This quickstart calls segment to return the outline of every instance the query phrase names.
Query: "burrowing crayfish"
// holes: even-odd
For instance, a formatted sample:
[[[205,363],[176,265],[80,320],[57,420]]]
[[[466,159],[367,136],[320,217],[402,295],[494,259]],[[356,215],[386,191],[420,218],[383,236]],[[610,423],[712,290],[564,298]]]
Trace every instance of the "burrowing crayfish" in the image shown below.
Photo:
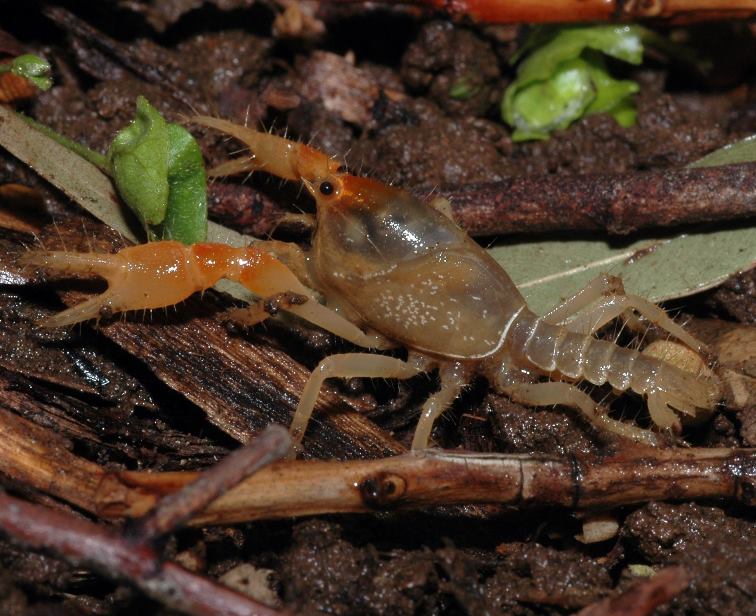
[[[716,377],[687,372],[658,359],[592,336],[594,332],[626,311],[634,310],[697,352],[704,346],[668,317],[662,309],[640,297],[622,293],[617,280],[603,275],[543,317],[535,316],[505,271],[448,217],[402,190],[346,173],[338,161],[306,145],[208,116],[194,120],[238,138],[250,148],[250,155],[229,161],[214,170],[215,176],[260,170],[284,179],[302,181],[317,203],[317,225],[310,251],[305,252],[296,245],[262,241],[244,249],[208,243],[186,246],[169,240],[126,248],[115,255],[33,251],[23,257],[26,263],[66,272],[92,272],[107,279],[108,291],[45,321],[46,327],[67,325],[98,316],[104,308],[114,312],[170,306],[224,278],[236,280],[261,297],[278,296],[287,310],[362,347],[377,349],[403,344],[410,352],[407,361],[376,353],[345,353],[324,358],[313,372],[303,392],[290,429],[296,444],[301,443],[323,380],[332,377],[379,377],[404,379],[438,368],[441,388],[425,402],[412,444],[413,448],[426,448],[434,421],[446,410],[474,375],[482,373],[496,390],[531,405],[563,404],[581,410],[598,428],[653,445],[659,439],[654,432],[608,417],[574,382],[584,379],[596,385],[608,383],[618,391],[633,390],[646,397],[652,421],[660,428],[680,428],[676,412],[693,414],[697,408],[712,409],[721,394]],[[267,316],[254,306],[241,319],[253,323]],[[313,288],[325,296],[328,308],[314,299]]]

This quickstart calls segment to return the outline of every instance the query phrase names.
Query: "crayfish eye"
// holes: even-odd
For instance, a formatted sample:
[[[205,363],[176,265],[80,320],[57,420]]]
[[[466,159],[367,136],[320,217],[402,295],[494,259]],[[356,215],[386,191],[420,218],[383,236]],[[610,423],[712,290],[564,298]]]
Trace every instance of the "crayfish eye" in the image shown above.
[[[324,181],[320,183],[319,189],[320,193],[326,196],[330,196],[334,191],[334,187],[332,183],[328,181]]]

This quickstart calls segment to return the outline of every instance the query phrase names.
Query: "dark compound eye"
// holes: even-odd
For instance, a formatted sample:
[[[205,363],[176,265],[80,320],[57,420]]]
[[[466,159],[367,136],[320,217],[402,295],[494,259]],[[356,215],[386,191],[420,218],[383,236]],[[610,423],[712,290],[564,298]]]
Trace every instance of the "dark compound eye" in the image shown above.
[[[320,184],[319,189],[322,194],[327,196],[332,194],[334,192],[334,188],[333,184],[327,181],[325,181]]]

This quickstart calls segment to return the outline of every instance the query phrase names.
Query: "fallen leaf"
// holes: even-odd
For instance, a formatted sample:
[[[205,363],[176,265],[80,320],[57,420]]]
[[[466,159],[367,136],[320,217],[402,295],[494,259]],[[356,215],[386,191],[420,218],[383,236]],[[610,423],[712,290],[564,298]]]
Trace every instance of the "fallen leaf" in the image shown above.
[[[627,292],[640,295],[656,302],[684,297],[718,285],[732,275],[756,266],[756,228],[751,221],[736,225],[710,225],[678,235],[644,235],[630,243],[620,243],[616,240],[597,239],[556,239],[537,242],[501,244],[488,250],[507,271],[522,292],[532,309],[538,313],[544,313],[579,290],[598,274],[607,273],[622,277]],[[692,165],[700,167],[756,161],[756,135],[710,154]]]

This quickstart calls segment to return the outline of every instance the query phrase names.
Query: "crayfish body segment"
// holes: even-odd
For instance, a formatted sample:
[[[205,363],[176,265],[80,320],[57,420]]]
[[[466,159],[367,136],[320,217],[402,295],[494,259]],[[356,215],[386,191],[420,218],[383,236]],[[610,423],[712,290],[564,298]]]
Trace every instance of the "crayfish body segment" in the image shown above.
[[[698,353],[704,346],[673,321],[661,309],[642,298],[624,294],[619,280],[603,275],[543,318],[534,315],[504,269],[446,216],[402,190],[343,172],[339,162],[305,145],[213,118],[199,117],[194,120],[238,138],[250,147],[251,155],[226,162],[210,173],[217,175],[263,170],[288,180],[301,180],[317,203],[317,224],[310,253],[304,256],[297,247],[279,252],[275,242],[261,242],[243,250],[210,243],[186,247],[174,242],[160,242],[128,248],[114,255],[31,252],[26,258],[27,263],[70,272],[95,272],[109,281],[107,292],[51,318],[45,326],[65,325],[95,317],[105,305],[114,312],[171,305],[225,277],[238,281],[263,298],[286,293],[305,296],[307,301],[285,303],[284,308],[363,347],[384,348],[399,343],[411,350],[407,361],[371,353],[351,353],[327,357],[314,370],[300,400],[291,428],[296,445],[301,442],[323,381],[328,378],[360,376],[404,379],[437,368],[442,386],[424,405],[412,448],[426,448],[434,422],[476,373],[484,375],[495,389],[519,401],[535,405],[562,404],[576,408],[601,429],[650,444],[659,442],[656,433],[610,418],[574,383],[583,379],[597,385],[610,384],[616,391],[632,390],[647,397],[651,419],[659,427],[680,430],[678,413],[695,414],[697,409],[712,409],[721,395],[717,377],[686,372],[664,361],[592,336],[603,325],[629,311],[638,312]],[[338,314],[318,303],[304,283],[320,292]]]

